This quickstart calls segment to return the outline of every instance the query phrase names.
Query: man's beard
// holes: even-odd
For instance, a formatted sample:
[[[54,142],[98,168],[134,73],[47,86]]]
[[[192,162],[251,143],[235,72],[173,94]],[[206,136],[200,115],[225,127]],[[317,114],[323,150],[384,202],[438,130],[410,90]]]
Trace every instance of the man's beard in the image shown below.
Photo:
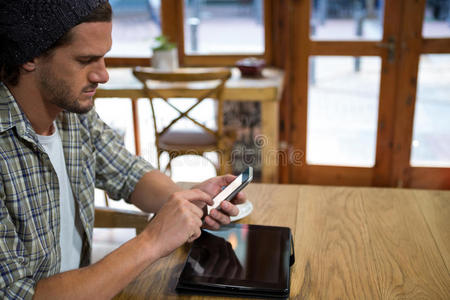
[[[46,94],[42,95],[51,103],[67,111],[79,114],[84,114],[90,111],[94,107],[93,102],[89,105],[84,107],[80,105],[80,102],[78,98],[72,94],[71,88],[67,82],[62,79],[57,78],[49,69],[42,70],[40,81],[40,85],[42,90]],[[96,88],[97,87],[96,83],[91,85],[83,88],[83,92],[85,90]]]

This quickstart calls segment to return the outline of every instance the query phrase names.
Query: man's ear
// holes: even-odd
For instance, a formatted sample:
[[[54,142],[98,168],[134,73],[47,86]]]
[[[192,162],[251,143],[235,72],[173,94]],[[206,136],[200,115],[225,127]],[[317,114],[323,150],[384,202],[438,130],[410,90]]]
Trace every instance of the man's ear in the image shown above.
[[[34,60],[26,62],[22,66],[22,68],[27,71],[30,72],[34,71],[36,69],[36,65],[34,61]]]

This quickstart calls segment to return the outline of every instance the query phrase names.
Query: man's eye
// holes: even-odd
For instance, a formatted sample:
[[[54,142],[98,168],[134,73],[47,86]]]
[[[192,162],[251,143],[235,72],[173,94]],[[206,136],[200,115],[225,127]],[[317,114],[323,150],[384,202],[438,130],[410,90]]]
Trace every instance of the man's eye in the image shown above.
[[[78,59],[79,63],[83,64],[85,65],[90,63],[94,61],[94,58],[85,58],[81,59]]]

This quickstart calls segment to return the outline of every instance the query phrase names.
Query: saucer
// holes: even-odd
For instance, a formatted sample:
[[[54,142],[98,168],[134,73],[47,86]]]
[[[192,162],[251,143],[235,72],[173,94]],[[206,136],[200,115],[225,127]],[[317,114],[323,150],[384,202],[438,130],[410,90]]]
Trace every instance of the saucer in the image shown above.
[[[230,218],[232,222],[239,220],[247,216],[252,212],[253,208],[253,206],[252,204],[248,199],[245,203],[236,205],[237,206],[239,210],[239,214],[236,216],[231,216]]]

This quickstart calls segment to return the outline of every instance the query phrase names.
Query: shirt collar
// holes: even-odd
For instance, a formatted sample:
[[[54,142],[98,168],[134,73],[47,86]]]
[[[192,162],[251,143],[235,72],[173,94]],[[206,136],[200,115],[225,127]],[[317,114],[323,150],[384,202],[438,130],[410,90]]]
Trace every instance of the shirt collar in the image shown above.
[[[36,143],[37,143],[37,138],[31,125],[31,124],[6,85],[2,82],[0,82],[0,133],[1,133],[15,127],[19,136],[23,137]]]

